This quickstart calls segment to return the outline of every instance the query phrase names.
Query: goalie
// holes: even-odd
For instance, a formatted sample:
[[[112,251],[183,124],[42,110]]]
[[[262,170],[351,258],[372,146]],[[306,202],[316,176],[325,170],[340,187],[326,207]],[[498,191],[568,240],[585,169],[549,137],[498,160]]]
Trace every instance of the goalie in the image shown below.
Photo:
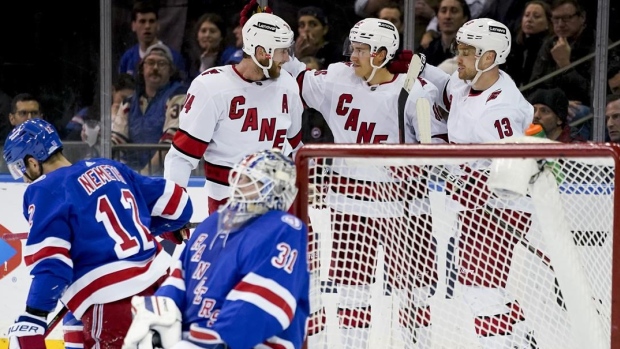
[[[265,347],[300,348],[303,342],[309,310],[309,279],[306,249],[307,243],[307,228],[301,220],[285,212],[291,206],[297,191],[295,186],[296,174],[293,162],[276,149],[251,154],[233,167],[229,178],[231,189],[228,202],[196,228],[168,278],[153,297],[133,297],[134,318],[124,343],[123,349],[150,347],[153,330],[159,333],[163,348],[242,348]]]

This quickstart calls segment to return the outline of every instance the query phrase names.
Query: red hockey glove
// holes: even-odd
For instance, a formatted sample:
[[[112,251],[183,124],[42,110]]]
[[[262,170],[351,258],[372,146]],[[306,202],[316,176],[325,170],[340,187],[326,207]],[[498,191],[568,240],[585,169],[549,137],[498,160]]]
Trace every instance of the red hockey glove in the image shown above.
[[[181,244],[188,239],[190,235],[190,231],[188,227],[186,226],[178,230],[170,232],[166,232],[159,235],[161,237],[176,244]]]
[[[410,63],[413,56],[413,52],[409,50],[404,50],[388,63],[387,68],[392,74],[406,74]],[[420,72],[421,75],[425,67],[426,62],[426,58],[424,54],[420,53],[414,53],[419,56],[421,61],[422,65]]]
[[[272,13],[272,10],[267,5],[264,9],[259,6],[256,0],[252,0],[247,4],[245,5],[240,14],[240,26],[243,26],[252,15],[256,13]]]

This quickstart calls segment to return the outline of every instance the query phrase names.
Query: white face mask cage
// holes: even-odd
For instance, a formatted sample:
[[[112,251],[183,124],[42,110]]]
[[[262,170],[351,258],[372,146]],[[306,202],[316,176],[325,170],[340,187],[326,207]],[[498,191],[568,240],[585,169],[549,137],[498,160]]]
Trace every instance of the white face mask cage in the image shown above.
[[[243,161],[233,167],[229,174],[230,195],[228,202],[222,210],[227,211],[228,221],[222,223],[227,227],[235,227],[240,225],[255,216],[261,215],[271,210],[288,210],[292,204],[297,192],[295,185],[296,177],[294,166],[291,161],[279,152],[273,150],[255,154],[248,157]]]

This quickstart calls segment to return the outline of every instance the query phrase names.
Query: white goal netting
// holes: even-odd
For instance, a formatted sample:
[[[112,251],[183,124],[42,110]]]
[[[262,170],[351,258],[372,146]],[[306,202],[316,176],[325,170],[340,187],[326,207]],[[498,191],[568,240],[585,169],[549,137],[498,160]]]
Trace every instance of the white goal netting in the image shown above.
[[[308,349],[420,348],[539,348],[611,348],[617,320],[612,319],[612,275],[614,244],[615,199],[614,192],[618,149],[608,145],[505,144],[472,146],[305,146],[298,155],[298,175],[301,183],[298,213],[309,225],[312,317],[309,323]]]

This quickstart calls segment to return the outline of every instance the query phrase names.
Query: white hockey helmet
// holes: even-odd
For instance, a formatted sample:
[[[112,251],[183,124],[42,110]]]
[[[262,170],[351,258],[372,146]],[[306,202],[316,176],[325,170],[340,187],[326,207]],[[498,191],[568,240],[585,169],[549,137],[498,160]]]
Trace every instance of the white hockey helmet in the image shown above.
[[[271,210],[280,210],[285,211],[289,209],[297,193],[296,182],[296,170],[294,162],[278,149],[274,148],[249,155],[233,167],[229,175],[230,195],[227,207],[239,214],[259,215]]]
[[[274,14],[266,13],[256,13],[249,18],[242,28],[243,46],[243,52],[251,56],[255,63],[265,70],[271,67],[275,50],[280,48],[285,49],[290,49],[293,43],[294,33],[288,24],[282,19]],[[258,63],[255,57],[255,53],[258,46],[263,47],[269,58],[269,65],[265,67]]]
[[[372,58],[383,46],[387,51],[386,59],[378,68],[385,66],[389,60],[393,59],[400,44],[400,39],[398,31],[392,23],[386,20],[374,18],[367,18],[356,23],[350,31],[349,40],[351,43],[356,42],[367,44],[370,46],[371,60],[372,65]]]
[[[486,52],[495,50],[496,56],[493,66],[505,63],[506,59],[510,52],[511,46],[511,34],[508,28],[500,22],[487,18],[478,18],[467,22],[460,27],[457,33],[456,38],[457,43],[465,44],[476,48],[476,56],[480,57]]]

